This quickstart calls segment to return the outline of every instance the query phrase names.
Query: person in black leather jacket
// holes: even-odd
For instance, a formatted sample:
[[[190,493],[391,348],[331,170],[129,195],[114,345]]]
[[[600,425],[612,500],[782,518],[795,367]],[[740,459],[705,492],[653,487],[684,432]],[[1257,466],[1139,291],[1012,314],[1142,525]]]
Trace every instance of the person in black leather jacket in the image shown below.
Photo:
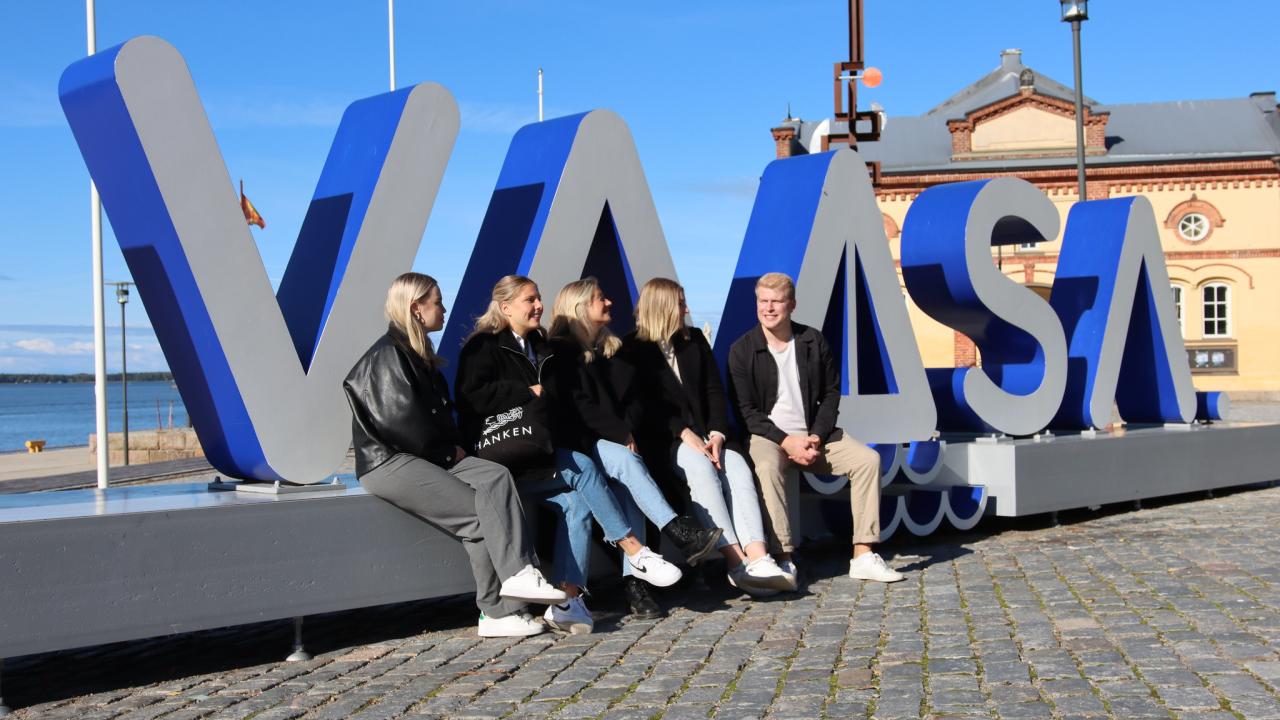
[[[525,611],[527,602],[553,603],[566,601],[566,594],[547,583],[539,571],[511,474],[502,466],[469,456],[461,447],[447,385],[427,333],[442,329],[445,312],[438,285],[430,276],[408,272],[395,280],[389,289],[385,308],[389,329],[354,365],[343,385],[353,416],[353,438],[357,476],[365,490],[462,541],[469,558],[477,590],[477,604],[481,611],[478,633],[486,637],[536,635],[545,627]]]

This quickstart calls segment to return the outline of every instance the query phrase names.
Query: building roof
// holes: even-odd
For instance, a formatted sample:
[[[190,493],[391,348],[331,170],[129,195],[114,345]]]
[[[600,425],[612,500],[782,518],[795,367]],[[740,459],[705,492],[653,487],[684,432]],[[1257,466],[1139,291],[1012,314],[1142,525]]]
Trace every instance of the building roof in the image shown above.
[[[1280,156],[1280,118],[1273,93],[1258,93],[1246,98],[1104,105],[1086,96],[1085,101],[1092,113],[1110,113],[1106,129],[1106,154],[1088,158],[1090,166],[1141,164]],[[946,122],[1018,94],[1024,82],[1034,88],[1035,93],[1074,102],[1074,90],[1021,64],[1021,51],[1009,50],[1002,53],[1000,66],[921,116],[888,116],[878,142],[860,142],[857,149],[869,161],[880,161],[882,172],[890,174],[947,171],[990,171],[1075,166],[1075,157],[965,159],[953,161],[951,135]],[[847,132],[847,123],[791,121],[799,126],[798,139],[812,151],[818,146],[814,135]]]

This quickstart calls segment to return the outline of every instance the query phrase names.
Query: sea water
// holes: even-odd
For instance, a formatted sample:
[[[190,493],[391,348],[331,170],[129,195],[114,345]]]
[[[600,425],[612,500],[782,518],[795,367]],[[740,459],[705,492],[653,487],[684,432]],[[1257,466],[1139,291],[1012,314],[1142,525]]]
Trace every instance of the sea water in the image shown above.
[[[45,440],[47,448],[88,445],[88,435],[95,433],[95,410],[94,387],[93,383],[19,383],[0,385],[0,452],[25,451],[25,440]],[[152,382],[132,381],[128,383],[129,431],[151,430],[169,426],[171,406],[173,427],[185,427],[189,423],[185,408],[177,390],[169,381]],[[122,428],[122,395],[120,382],[111,382],[107,389],[109,432],[120,432]]]

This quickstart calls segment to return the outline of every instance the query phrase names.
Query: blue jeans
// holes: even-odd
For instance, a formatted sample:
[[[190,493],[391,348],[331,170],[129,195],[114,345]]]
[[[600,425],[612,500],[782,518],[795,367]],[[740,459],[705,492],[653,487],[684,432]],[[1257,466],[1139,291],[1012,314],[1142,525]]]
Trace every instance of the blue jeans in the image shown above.
[[[720,527],[724,532],[716,547],[738,544],[743,547],[752,542],[764,542],[766,538],[756,488],[751,470],[742,456],[733,450],[722,449],[721,469],[717,469],[706,456],[682,442],[677,449],[675,470],[684,479],[690,490],[694,517],[705,527]]]
[[[610,480],[610,486],[626,513],[628,522],[640,542],[646,542],[644,521],[646,517],[661,529],[677,516],[653,480],[640,456],[622,445],[604,439],[597,441],[593,457]],[[623,576],[631,575],[630,565],[623,559]]]
[[[591,517],[602,526],[606,542],[615,543],[631,533],[624,502],[615,497],[595,462],[588,455],[565,449],[556,449],[556,473],[544,479],[521,484],[521,493],[551,505],[558,513],[552,572],[552,582],[566,582],[582,587],[586,586],[591,546]]]

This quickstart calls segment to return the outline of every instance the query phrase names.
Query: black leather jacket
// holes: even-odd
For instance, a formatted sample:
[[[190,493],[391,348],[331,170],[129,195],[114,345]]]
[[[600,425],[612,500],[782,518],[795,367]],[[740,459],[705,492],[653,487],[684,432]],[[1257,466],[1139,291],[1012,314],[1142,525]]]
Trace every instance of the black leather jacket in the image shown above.
[[[363,476],[399,453],[412,454],[447,469],[455,465],[455,448],[461,444],[446,381],[439,371],[431,368],[409,346],[407,337],[391,326],[388,333],[375,342],[353,367],[342,385],[353,414],[352,428],[357,477]]]

